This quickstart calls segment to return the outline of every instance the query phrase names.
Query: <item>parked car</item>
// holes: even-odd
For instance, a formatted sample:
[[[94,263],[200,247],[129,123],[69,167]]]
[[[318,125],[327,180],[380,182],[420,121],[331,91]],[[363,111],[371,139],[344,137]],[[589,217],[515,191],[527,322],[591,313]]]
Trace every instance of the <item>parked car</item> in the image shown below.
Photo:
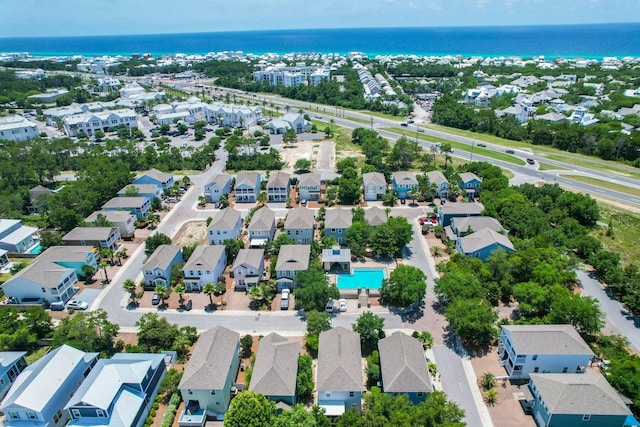
[[[418,128],[418,132],[423,133],[426,131],[422,128]]]
[[[504,151],[508,154],[515,154],[515,151],[511,149],[509,149]]]
[[[281,291],[281,295],[280,308],[282,310],[288,310],[289,306],[289,302],[290,290],[286,288]]]
[[[65,309],[65,305],[63,301],[55,301],[51,303],[49,308],[53,311],[62,311]]]
[[[482,143],[478,143],[477,146],[480,147],[486,147],[486,144]]]
[[[347,304],[346,299],[340,299],[339,302],[339,311],[342,312],[346,312],[347,310]]]
[[[325,311],[329,313],[332,313],[334,310],[334,303],[332,299],[328,299],[325,307]]]
[[[528,158],[527,157],[526,162],[531,165],[535,164],[535,163],[534,159]]]
[[[152,300],[151,299],[152,305],[158,305],[160,302],[160,297],[157,293],[153,293]]]
[[[70,300],[66,305],[66,307],[69,311],[70,309],[77,310],[86,310],[88,307],[88,303],[80,300]]]
[[[191,300],[192,299],[188,300],[186,304],[184,309],[187,311],[191,311],[193,305],[193,301]]]

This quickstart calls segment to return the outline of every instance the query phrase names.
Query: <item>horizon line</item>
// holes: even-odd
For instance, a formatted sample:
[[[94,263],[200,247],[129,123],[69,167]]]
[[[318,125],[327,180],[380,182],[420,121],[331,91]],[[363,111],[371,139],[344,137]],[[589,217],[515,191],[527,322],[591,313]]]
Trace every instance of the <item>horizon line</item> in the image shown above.
[[[410,29],[467,29],[490,28],[520,28],[543,27],[575,27],[596,26],[619,25],[636,25],[640,26],[640,22],[598,22],[596,23],[549,24],[528,24],[506,25],[501,24],[491,25],[443,25],[421,26],[406,26],[372,27],[365,26],[359,27],[329,27],[307,28],[267,29],[243,30],[233,30],[182,32],[135,33],[121,34],[98,34],[68,35],[64,36],[56,35],[24,36],[9,36],[11,37],[0,36],[0,40],[32,39],[45,38],[77,38],[100,37],[121,37],[144,36],[161,36],[197,34],[247,33],[268,32],[305,31],[357,30],[387,30]]]

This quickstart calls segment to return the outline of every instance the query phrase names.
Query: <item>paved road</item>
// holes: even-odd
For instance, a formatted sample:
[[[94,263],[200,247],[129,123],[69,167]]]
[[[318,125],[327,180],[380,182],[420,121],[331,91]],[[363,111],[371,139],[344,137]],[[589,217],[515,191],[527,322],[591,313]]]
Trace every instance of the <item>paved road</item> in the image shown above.
[[[607,318],[618,330],[620,334],[628,339],[630,344],[636,351],[640,351],[640,320],[628,312],[621,303],[616,300],[613,295],[608,293],[603,286],[597,279],[593,278],[585,271],[579,270],[576,273],[582,288],[585,293],[595,298],[599,301],[600,307]]]

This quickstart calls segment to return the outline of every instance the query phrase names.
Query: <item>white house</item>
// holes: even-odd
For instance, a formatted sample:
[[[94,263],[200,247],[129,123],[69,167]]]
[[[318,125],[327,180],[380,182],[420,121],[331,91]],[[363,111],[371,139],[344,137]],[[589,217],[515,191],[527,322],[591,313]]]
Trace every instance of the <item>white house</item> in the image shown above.
[[[227,259],[224,245],[215,245],[211,246],[205,245],[198,245],[195,249],[188,260],[183,267],[184,279],[185,288],[188,292],[201,291],[205,284],[210,283],[216,284],[223,273],[225,269]]]
[[[339,416],[349,409],[361,410],[361,404],[362,394],[365,390],[363,383],[363,377],[362,360],[359,334],[340,326],[320,333],[317,368],[317,393],[318,405],[325,410],[327,416]]]
[[[238,210],[231,208],[225,208],[217,213],[207,228],[207,232],[208,240],[210,245],[223,245],[225,240],[230,239],[238,239],[242,230],[242,221],[241,214]]]
[[[236,258],[233,264],[232,269],[234,280],[234,285],[237,290],[248,290],[249,288],[258,284],[262,278],[264,269],[264,249],[240,249]]]
[[[280,248],[275,268],[276,272],[276,280],[279,291],[285,288],[294,289],[293,278],[301,271],[305,271],[309,269],[311,253],[311,249],[310,245],[282,245]]]
[[[298,114],[294,113],[288,113],[277,119],[272,120],[269,125],[270,133],[275,134],[284,134],[288,129],[292,129],[298,134],[311,131],[311,123],[302,116]]]
[[[387,189],[387,183],[384,174],[377,172],[370,172],[362,175],[363,181],[363,188],[364,200],[369,201],[381,200]]]
[[[209,203],[215,203],[219,202],[222,195],[228,195],[231,190],[232,176],[225,174],[216,174],[210,181],[205,184],[204,189],[204,193],[205,201]]]
[[[316,173],[307,173],[299,175],[297,185],[298,195],[300,200],[304,200],[313,201],[320,199],[322,178],[320,174]]]
[[[136,197],[115,197],[106,202],[102,207],[102,210],[107,211],[125,211],[139,218],[146,218],[151,209],[151,201],[148,197],[138,196]]]
[[[5,414],[6,418],[4,425],[8,427],[33,426],[59,427],[67,424],[68,414],[64,408],[69,398],[80,386],[97,362],[98,353],[86,353],[67,345],[63,345],[45,355],[22,371],[0,405],[0,409]]]
[[[36,304],[49,303],[57,301],[67,302],[75,293],[74,286],[78,281],[74,268],[70,268],[64,267],[49,261],[40,261],[36,259],[32,264],[21,270],[15,275],[6,281],[2,286],[3,291],[6,297],[17,303],[26,304]]]
[[[165,172],[160,171],[156,169],[152,168],[142,175],[138,177],[134,180],[133,184],[154,184],[160,187],[165,191],[174,185],[174,178],[173,174]]]
[[[130,109],[121,109],[119,110],[108,110],[97,112],[90,112],[64,117],[62,121],[65,132],[68,136],[73,137],[83,134],[87,136],[94,135],[96,130],[107,131],[111,128],[115,128],[121,125],[125,125],[129,128],[138,128],[136,112]]]
[[[259,173],[241,173],[237,175],[234,188],[235,190],[235,199],[236,203],[254,203],[257,201],[257,197],[260,192],[260,184],[261,178]]]
[[[501,362],[505,367],[509,378],[529,378],[530,373],[584,373],[594,354],[572,325],[503,325],[501,331],[498,352]]]
[[[267,193],[269,202],[285,202],[289,198],[290,182],[290,174],[280,171],[274,171],[269,177],[267,184]]]
[[[205,112],[206,120],[210,123],[217,123],[222,126],[239,127],[248,127],[261,123],[263,117],[261,108],[258,106],[242,106],[217,103],[205,104]]]
[[[33,123],[22,116],[18,115],[11,115],[13,116],[0,117],[0,140],[21,141],[27,141],[39,136],[40,132],[36,124]]]
[[[35,236],[38,231],[38,228],[22,225],[21,220],[7,219],[0,219],[0,248],[13,253],[25,253],[36,244],[36,240]]]

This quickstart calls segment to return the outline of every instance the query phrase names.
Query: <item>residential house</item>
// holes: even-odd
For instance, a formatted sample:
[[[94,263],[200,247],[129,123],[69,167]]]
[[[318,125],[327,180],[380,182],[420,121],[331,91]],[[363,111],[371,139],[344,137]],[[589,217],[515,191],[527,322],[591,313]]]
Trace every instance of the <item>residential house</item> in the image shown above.
[[[215,215],[207,228],[207,233],[210,246],[211,245],[223,245],[225,240],[230,239],[235,240],[239,238],[242,230],[242,221],[241,214],[238,210],[231,208],[225,208]]]
[[[285,220],[284,229],[288,237],[292,238],[297,244],[308,244],[313,241],[315,224],[314,211],[305,207],[298,207],[298,208],[290,210]]]
[[[93,136],[97,130],[106,132],[111,128],[115,128],[124,125],[129,128],[137,128],[138,124],[136,112],[127,108],[128,109],[108,110],[92,112],[85,112],[78,114],[67,116],[62,119],[62,123],[65,133],[70,137],[83,136]]]
[[[276,272],[276,280],[279,291],[286,288],[291,290],[295,288],[293,281],[298,272],[305,271],[309,269],[311,254],[311,247],[308,245],[281,245],[278,256],[275,268]]]
[[[588,112],[587,108],[581,106],[576,108],[572,114],[568,119],[572,123],[577,123],[581,125],[586,127],[591,126],[597,124],[600,120],[596,118],[594,114]]]
[[[605,427],[623,427],[639,425],[619,393],[610,385],[605,377],[599,373],[591,374],[531,374],[529,389],[533,397],[530,406],[537,425],[541,427],[572,427],[576,426]]]
[[[563,114],[555,112],[549,112],[544,114],[536,116],[535,117],[536,120],[543,120],[549,122],[551,123],[549,124],[557,124],[563,122],[567,120],[567,117]]]
[[[163,193],[163,189],[155,184],[130,184],[123,188],[117,193],[119,197],[129,197],[128,194],[132,194],[136,197],[146,197],[152,201],[156,198],[161,200]]]
[[[201,291],[205,284],[210,283],[216,284],[223,273],[225,269],[227,260],[225,246],[221,245],[198,245],[195,249],[183,267],[184,278],[184,282],[187,292],[197,292]]]
[[[361,410],[362,393],[365,389],[363,385],[363,375],[361,350],[359,334],[349,329],[340,326],[320,333],[317,366],[317,404],[325,410],[327,416],[339,416],[349,409]]]
[[[484,261],[496,250],[501,249],[507,252],[514,252],[515,248],[507,236],[488,228],[485,228],[464,236],[457,239],[456,246],[456,250],[467,257],[472,257],[480,259]]]
[[[8,391],[19,375],[27,366],[27,362],[25,357],[27,353],[18,351],[6,351],[4,352],[0,352],[0,400],[4,398]]]
[[[450,225],[451,232],[453,233],[453,240],[483,229],[490,229],[498,233],[504,233],[504,230],[499,221],[492,217],[486,216],[476,216],[474,217],[468,217],[452,218]]]
[[[41,210],[49,196],[55,194],[55,191],[47,188],[41,185],[37,185],[29,190],[29,194],[30,204],[27,208],[29,213],[38,214]]]
[[[190,359],[186,367],[178,388],[185,403],[183,412],[179,417],[179,427],[203,427],[208,417],[217,418],[222,418],[227,410],[231,400],[232,388],[240,366],[239,349],[239,334],[220,325],[200,334]]]
[[[276,333],[271,333],[260,339],[249,387],[250,391],[262,394],[272,401],[278,403],[282,402],[287,405],[292,406],[296,404],[296,384],[298,364],[298,360],[300,353],[300,346],[299,342],[290,341]]]
[[[94,270],[98,270],[98,262],[100,255],[96,248],[85,246],[51,246],[37,256],[37,260],[51,262],[60,266],[73,269],[78,277],[84,276],[82,269],[83,265],[88,265],[94,268]]]
[[[440,199],[446,199],[448,196],[449,186],[449,182],[441,171],[430,171],[425,174],[427,178],[429,185],[436,185],[436,197]]]
[[[174,182],[174,176],[169,173],[162,172],[156,169],[150,169],[144,174],[138,177],[134,180],[133,184],[154,184],[162,188],[165,193],[167,189],[173,186]]]
[[[343,244],[346,231],[352,224],[352,212],[348,209],[335,208],[333,209],[328,209],[325,214],[325,234],[327,238],[334,237],[339,244]]]
[[[321,257],[324,271],[327,272],[346,274],[351,274],[351,253],[349,248],[342,248],[339,246],[334,246],[331,248],[322,250]]]
[[[119,211],[117,210],[102,210],[94,212],[85,219],[84,222],[90,225],[95,223],[101,218],[111,223],[113,227],[118,227],[122,239],[131,240],[135,234],[135,226],[136,218],[130,211],[126,210]]]
[[[86,353],[65,344],[48,353],[22,371],[0,405],[0,409],[5,415],[4,427],[35,426],[60,427],[67,424],[68,415],[64,408],[69,398],[80,386],[97,362],[98,353]]]
[[[11,253],[24,253],[31,249],[38,242],[34,236],[38,231],[38,228],[22,225],[21,220],[7,219],[0,219],[0,249],[3,249]]]
[[[221,195],[226,195],[228,196],[231,190],[232,176],[225,174],[216,174],[209,182],[205,184],[204,189],[204,193],[205,201],[209,203],[219,203]]]
[[[298,196],[300,200],[315,201],[319,200],[321,195],[321,189],[322,179],[320,174],[316,173],[307,173],[299,175],[297,184]]]
[[[473,202],[469,203],[463,203],[459,202],[457,203],[448,203],[440,207],[438,214],[439,225],[445,227],[450,225],[452,218],[480,216],[485,207],[480,203]]]
[[[2,289],[6,297],[12,302],[20,304],[38,304],[49,303],[57,301],[67,302],[75,293],[74,285],[78,282],[78,278],[73,268],[64,267],[48,261],[41,261],[36,259],[32,264],[26,267],[10,278],[2,285]]]
[[[416,178],[415,173],[411,172],[403,171],[399,171],[392,174],[392,184],[394,189],[397,193],[399,199],[405,199],[409,198],[409,193],[411,189],[417,188],[419,184]]]
[[[298,114],[294,113],[288,113],[277,119],[273,119],[269,124],[270,133],[275,134],[284,134],[288,129],[292,129],[298,134],[311,131],[311,123],[302,116]]]
[[[207,120],[210,124],[214,122],[222,126],[227,126],[239,128],[253,126],[262,122],[262,109],[258,106],[240,106],[231,104],[214,103],[210,104],[205,104],[205,108],[204,112]]]
[[[415,405],[423,401],[433,389],[422,344],[416,339],[398,330],[389,336],[378,341],[381,375],[382,389],[384,393],[396,395],[405,394]]]
[[[267,184],[267,188],[268,202],[285,202],[289,198],[290,190],[290,174],[280,171],[274,171],[269,177]]]
[[[261,178],[259,173],[242,173],[237,175],[235,183],[235,199],[236,203],[254,203],[257,201],[257,197],[260,192],[260,184]]]
[[[387,183],[384,174],[377,172],[370,172],[362,174],[363,182],[363,193],[365,201],[372,201],[381,200],[383,195],[387,192]]]
[[[115,227],[76,227],[61,238],[66,245],[73,246],[89,246],[101,249],[108,249],[115,250],[119,247],[121,238],[119,228]]]
[[[503,325],[501,329],[500,340],[498,348],[499,357],[510,378],[528,378],[531,373],[584,373],[594,354],[572,325]]]
[[[171,275],[174,265],[182,267],[183,260],[181,247],[176,245],[160,245],[147,260],[142,267],[145,282],[145,286],[155,286],[162,285],[166,287],[170,286],[171,282]]]
[[[482,181],[476,174],[469,172],[465,172],[459,174],[460,179],[459,184],[460,189],[466,192],[467,197],[471,200],[475,197],[479,195],[479,187]]]
[[[382,209],[382,208],[375,206],[365,210],[365,219],[368,224],[373,227],[376,227],[386,222],[388,218],[386,209]]]
[[[63,126],[63,118],[71,116],[81,114],[89,110],[85,105],[72,105],[47,109],[43,111],[45,118],[45,122],[47,126],[51,126],[60,130]]]
[[[240,249],[232,267],[232,271],[234,276],[234,285],[237,290],[243,290],[247,291],[249,288],[258,284],[262,278],[264,269],[264,249]]]
[[[65,406],[71,418],[67,426],[123,426],[140,427],[144,425],[153,403],[160,384],[166,373],[166,367],[163,354],[133,353],[119,353],[108,359],[100,359]]]
[[[272,241],[274,237],[276,227],[275,216],[275,212],[267,207],[263,207],[254,212],[248,227],[250,242],[250,246],[253,247],[263,246],[268,242]]]
[[[139,219],[147,217],[151,209],[151,200],[145,197],[140,196],[136,197],[114,197],[102,206],[102,210],[109,211],[127,211],[134,215]]]
[[[527,108],[520,104],[516,104],[501,110],[495,110],[496,115],[499,117],[514,117],[518,122],[523,123],[527,121],[529,116],[529,113]]]
[[[0,140],[7,140],[16,142],[23,141],[28,141],[39,136],[40,132],[37,125],[20,115],[10,115],[12,116],[0,117]]]

